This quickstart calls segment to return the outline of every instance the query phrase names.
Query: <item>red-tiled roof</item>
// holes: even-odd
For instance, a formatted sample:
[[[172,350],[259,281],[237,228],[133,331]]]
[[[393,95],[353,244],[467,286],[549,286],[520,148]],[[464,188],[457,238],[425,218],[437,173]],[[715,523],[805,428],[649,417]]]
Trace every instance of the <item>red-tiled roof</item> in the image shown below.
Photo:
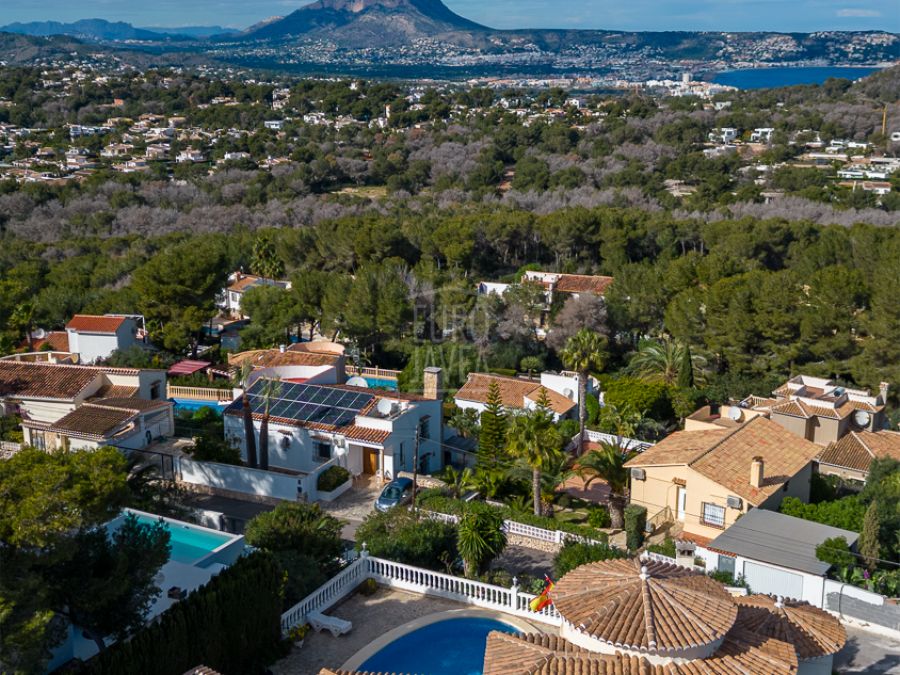
[[[900,432],[886,431],[882,430],[877,432],[863,431],[849,433],[836,442],[830,443],[818,458],[819,463],[867,472],[873,459],[888,457],[900,460]]]
[[[45,347],[49,347],[50,351],[69,352],[69,341],[68,334],[64,331],[51,331],[44,338],[33,341],[33,351],[42,351]]]
[[[104,316],[90,315],[75,315],[66,326],[66,330],[72,330],[76,332],[93,333],[103,333],[114,334],[119,328],[125,320],[125,317]]]
[[[776,423],[762,416],[758,416],[733,430],[687,431],[676,432],[628,462],[628,467],[684,464],[724,487],[732,494],[738,494],[756,507],[778,490],[820,454],[821,447],[786,430]],[[749,483],[752,460],[760,455],[765,463],[763,484],[758,489]]]
[[[579,631],[617,647],[649,653],[673,653],[701,645],[713,644],[722,639],[734,623],[737,613],[733,600],[721,584],[706,576],[672,564],[632,559],[628,560],[610,560],[581,566],[566,574],[550,593],[554,605],[565,621],[575,626]]]
[[[836,653],[842,649],[846,641],[846,632],[837,618],[826,612],[805,602],[783,599],[779,602],[774,597],[767,595],[754,595],[735,599],[739,608],[739,621],[744,627],[766,637],[771,637],[793,645],[799,659],[810,659]]]
[[[562,292],[579,294],[582,293],[590,293],[598,295],[603,295],[613,282],[613,277],[605,276],[578,275],[570,274],[561,274],[556,284],[556,290]]]
[[[481,403],[487,403],[490,386],[493,382],[498,385],[502,403],[506,408],[525,409],[525,399],[536,402],[540,397],[542,391],[546,393],[552,411],[558,414],[565,414],[577,405],[576,403],[555,391],[548,389],[537,382],[515,378],[482,373],[470,373],[466,382],[456,393],[456,399]]]
[[[228,360],[230,366],[239,367],[245,362],[249,362],[256,368],[267,368],[281,366],[326,366],[338,364],[342,356],[329,354],[292,351],[288,350],[282,353],[279,349],[268,349],[266,350],[255,350],[229,355]]]

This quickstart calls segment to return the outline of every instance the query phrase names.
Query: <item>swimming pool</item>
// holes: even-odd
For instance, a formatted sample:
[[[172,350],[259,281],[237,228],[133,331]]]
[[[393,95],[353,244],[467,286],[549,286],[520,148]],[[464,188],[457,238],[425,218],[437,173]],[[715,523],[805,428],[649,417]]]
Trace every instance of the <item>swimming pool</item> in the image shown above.
[[[485,646],[488,634],[493,631],[501,631],[518,635],[519,630],[508,624],[494,619],[466,617],[441,620],[419,628],[398,638],[367,659],[358,670],[370,672],[387,672],[414,673],[418,675],[482,675]]]
[[[214,531],[167,519],[161,519],[170,533],[170,541],[171,549],[170,560],[191,565],[198,563],[221,547],[233,540],[233,536],[225,534],[220,534]],[[133,513],[139,523],[152,525],[159,521],[159,517],[149,514]]]
[[[398,382],[394,379],[379,378],[371,377],[364,377],[369,388],[378,389],[383,389],[393,391],[397,391],[398,387]]]

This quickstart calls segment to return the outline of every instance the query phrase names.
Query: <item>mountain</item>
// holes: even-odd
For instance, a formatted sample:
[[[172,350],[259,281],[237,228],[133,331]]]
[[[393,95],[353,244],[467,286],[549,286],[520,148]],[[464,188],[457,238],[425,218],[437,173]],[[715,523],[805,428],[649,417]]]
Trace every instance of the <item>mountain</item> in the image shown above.
[[[70,23],[51,21],[21,23],[17,22],[0,27],[0,32],[4,32],[43,37],[55,35],[65,35],[91,41],[121,41],[126,40],[157,41],[169,39],[187,39],[186,36],[169,33],[160,33],[144,29],[136,28],[129,23],[121,22],[111,22],[101,19],[86,19]]]
[[[412,42],[417,39],[459,33],[481,32],[491,30],[456,14],[439,0],[318,0],[280,19],[244,33],[239,40],[266,40],[277,41],[299,37],[311,38],[324,37],[348,47],[372,45],[387,46]]]
[[[164,35],[172,35],[185,36],[198,39],[209,38],[207,37],[241,33],[240,29],[233,29],[220,26],[181,26],[177,27],[141,27],[140,30],[148,31]]]

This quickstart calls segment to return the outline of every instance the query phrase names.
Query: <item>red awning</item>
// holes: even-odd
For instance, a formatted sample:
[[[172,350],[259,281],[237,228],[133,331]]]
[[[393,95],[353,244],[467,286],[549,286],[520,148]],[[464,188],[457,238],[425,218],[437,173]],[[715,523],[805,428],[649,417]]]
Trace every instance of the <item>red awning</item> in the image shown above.
[[[202,361],[192,360],[183,360],[172,365],[168,371],[168,375],[190,375],[204,370],[209,367],[211,363]]]

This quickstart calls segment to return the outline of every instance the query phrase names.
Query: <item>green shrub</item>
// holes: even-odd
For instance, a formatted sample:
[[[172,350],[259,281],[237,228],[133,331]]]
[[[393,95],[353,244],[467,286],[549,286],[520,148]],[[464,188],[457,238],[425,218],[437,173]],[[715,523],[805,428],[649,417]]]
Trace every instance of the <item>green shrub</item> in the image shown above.
[[[750,588],[743,575],[735,577],[732,573],[722,570],[713,571],[707,572],[707,576],[723,584],[728,586],[746,588],[750,593]]]
[[[624,515],[624,524],[626,535],[626,541],[628,549],[632,551],[639,549],[643,542],[647,515],[647,509],[642,506],[632,504],[625,508]]]
[[[585,399],[585,404],[587,420],[587,424],[592,427],[595,427],[599,422],[601,412],[601,408],[598,397],[589,393]]]
[[[779,508],[780,512],[792,516],[825,524],[840,528],[861,533],[866,507],[857,495],[851,495],[838,500],[822,502],[815,504],[807,504],[794,497],[785,497]]]
[[[356,535],[357,546],[359,550],[364,542],[371,555],[419,567],[440,571],[448,571],[457,558],[457,529],[455,525],[423,517],[419,518],[404,508],[395,508],[383,513],[371,513],[358,528]]]
[[[330,492],[341,486],[349,480],[351,476],[350,472],[346,468],[339,466],[331,466],[326,470],[319,474],[317,481],[317,490],[324,492]]]
[[[627,557],[627,553],[606,544],[588,544],[579,542],[567,541],[554,558],[554,572],[558,580],[568,572],[582,565],[599,561]]]
[[[647,546],[647,551],[667,556],[675,559],[677,553],[675,541],[669,537],[666,537],[664,541],[658,544],[654,544]]]
[[[515,377],[518,371],[513,368],[491,368],[490,372],[496,375],[504,376],[509,377]]]
[[[856,560],[854,555],[851,551],[846,538],[842,536],[827,539],[815,548],[816,558],[839,568],[843,568],[852,566]]]
[[[639,412],[643,412],[649,417],[658,421],[666,421],[674,418],[674,413],[669,395],[669,388],[663,382],[648,382],[639,378],[627,377],[605,378],[603,382],[605,402],[620,410],[630,408]]]
[[[377,582],[372,578],[367,578],[358,586],[357,590],[364,596],[372,596],[377,592],[378,588]]]
[[[281,631],[282,593],[279,565],[270,554],[259,551],[243,558],[214,577],[206,584],[172,607],[130,639],[118,642],[86,663],[79,672],[83,675],[119,675],[123,673],[141,673],[145,675],[168,675],[186,672],[200,663],[228,675],[261,672],[268,663],[283,655]]]
[[[602,506],[595,506],[590,509],[588,513],[588,524],[592,527],[600,529],[610,528],[611,522],[611,518],[608,509]]]

